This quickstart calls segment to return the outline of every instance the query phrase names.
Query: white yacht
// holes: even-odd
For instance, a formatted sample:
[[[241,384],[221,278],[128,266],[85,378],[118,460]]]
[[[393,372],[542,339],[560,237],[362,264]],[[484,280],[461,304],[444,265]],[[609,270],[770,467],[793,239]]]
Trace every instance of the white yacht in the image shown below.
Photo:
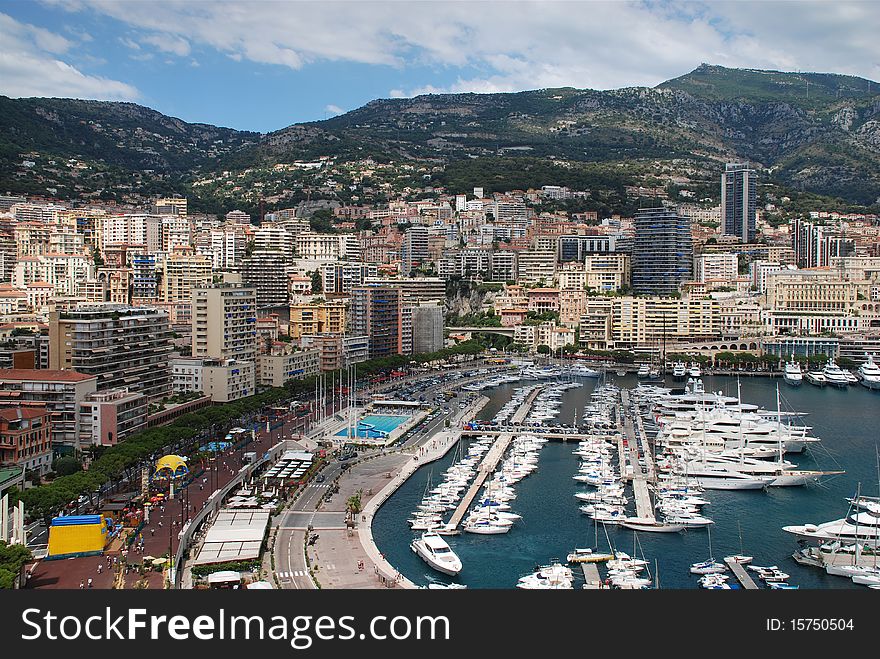
[[[552,565],[540,567],[537,571],[524,577],[520,578],[517,584],[517,588],[524,589],[572,589],[573,574],[571,569],[555,561]]]
[[[785,364],[784,373],[784,381],[791,386],[801,386],[803,379],[803,373],[800,364],[795,361],[793,355],[791,360]]]
[[[457,575],[462,570],[462,564],[460,559],[452,550],[443,538],[434,531],[427,531],[411,543],[411,547],[415,553],[425,561],[429,566],[438,571],[451,576]]]
[[[593,369],[581,364],[570,367],[568,374],[578,377],[597,378],[601,377],[601,372],[595,369]]]
[[[811,524],[784,526],[782,530],[801,537],[825,541],[834,540],[839,540],[843,542],[852,542],[857,541],[872,547],[880,547],[880,514],[868,511],[851,512],[847,517],[817,525]]]
[[[870,389],[880,389],[880,369],[874,361],[872,355],[866,354],[867,361],[861,365],[858,370],[858,376],[862,385]]]
[[[690,378],[700,378],[702,374],[701,372],[701,368],[698,362],[694,361],[693,363],[692,361],[688,370],[688,374]]]
[[[833,358],[830,358],[823,369],[823,373],[828,384],[840,388],[846,388],[850,383],[843,371],[835,362]]]
[[[672,374],[674,379],[678,381],[683,380],[688,376],[688,372],[687,365],[683,362],[678,361],[674,363],[673,368]]]
[[[809,383],[820,387],[824,387],[828,382],[826,377],[823,371],[809,371],[806,375],[806,379]]]
[[[637,377],[640,379],[644,379],[650,376],[650,366],[647,364],[642,364],[639,368],[637,372]]]

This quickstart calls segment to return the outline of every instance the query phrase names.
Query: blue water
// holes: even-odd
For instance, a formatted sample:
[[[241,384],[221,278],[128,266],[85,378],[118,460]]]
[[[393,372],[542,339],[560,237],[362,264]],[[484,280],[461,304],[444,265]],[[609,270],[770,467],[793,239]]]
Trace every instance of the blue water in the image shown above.
[[[366,415],[359,421],[356,436],[364,438],[369,437],[379,437],[384,436],[392,431],[400,425],[406,422],[410,417],[406,416],[392,415]],[[336,436],[348,436],[348,429],[344,429],[336,433]]]
[[[789,556],[798,548],[797,538],[781,530],[784,525],[825,522],[843,517],[847,511],[845,497],[853,495],[860,481],[863,494],[876,496],[879,488],[874,446],[880,441],[880,394],[856,385],[847,389],[817,388],[805,383],[799,389],[786,386],[781,380],[765,378],[742,378],[742,400],[775,410],[777,383],[783,398],[783,407],[809,413],[804,420],[823,441],[813,452],[785,456],[803,468],[846,469],[846,475],[831,477],[818,486],[773,488],[763,491],[705,491],[711,503],[703,509],[715,522],[710,533],[714,558],[740,552],[740,527],[743,553],[754,556],[756,565],[777,565],[791,576],[790,583],[806,588],[863,588],[844,578],[828,576],[821,569],[797,565]],[[596,546],[596,525],[578,510],[579,502],[572,495],[585,487],[572,480],[578,465],[574,443],[548,442],[540,452],[539,469],[516,485],[517,498],[511,504],[511,510],[523,516],[508,534],[487,536],[466,533],[446,539],[463,561],[463,571],[453,579],[433,571],[408,548],[414,535],[406,521],[426,491],[429,478],[435,485],[454,458],[454,451],[417,471],[377,512],[372,532],[380,550],[396,568],[417,584],[456,581],[474,588],[512,588],[520,577],[554,558],[564,559],[573,548]],[[656,558],[661,588],[697,588],[697,577],[687,570],[692,563],[709,558],[708,533],[704,530],[692,530],[679,534],[638,533],[639,553],[653,562]],[[579,415],[597,381],[584,378],[584,387],[566,392],[559,421],[571,424],[575,408]],[[489,419],[510,397],[515,385],[506,385],[484,393],[492,398],[479,417]],[[616,550],[633,553],[634,532],[608,526],[608,538]],[[703,378],[706,389],[736,395],[736,379],[722,376]],[[635,387],[635,376],[611,377],[620,387]],[[598,528],[598,547],[602,550],[609,548],[603,528]]]

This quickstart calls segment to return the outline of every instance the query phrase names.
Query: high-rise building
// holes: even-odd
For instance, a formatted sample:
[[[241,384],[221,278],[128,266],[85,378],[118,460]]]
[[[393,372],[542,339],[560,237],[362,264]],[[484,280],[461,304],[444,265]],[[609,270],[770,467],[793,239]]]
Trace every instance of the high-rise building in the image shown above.
[[[722,227],[724,235],[733,235],[739,237],[742,243],[750,243],[754,241],[756,229],[756,175],[755,170],[750,168],[748,163],[727,163],[721,179],[721,203]]]
[[[288,290],[288,269],[289,261],[281,251],[256,250],[250,256],[243,258],[241,268],[242,280],[245,285],[254,287],[257,292],[257,303],[260,308],[281,306],[287,304],[289,299]]]
[[[192,356],[200,358],[231,359],[254,362],[257,352],[256,309],[256,288],[226,285],[200,288],[194,288],[192,292]]]
[[[187,216],[187,198],[175,197],[173,198],[158,198],[155,202],[152,209],[153,213],[165,215],[174,215]]]
[[[251,220],[250,215],[239,210],[232,210],[226,214],[226,221],[234,224],[238,224],[247,225],[251,224]]]
[[[165,260],[164,274],[162,282],[162,299],[168,306],[172,324],[187,324],[191,323],[192,291],[196,288],[202,288],[210,285],[212,281],[211,259],[207,256],[193,254],[192,248],[178,248]]]
[[[406,277],[410,275],[411,271],[428,258],[428,228],[424,225],[413,225],[406,231],[401,249],[401,274]]]
[[[661,208],[639,209],[634,219],[635,233],[632,257],[632,287],[638,295],[672,295],[677,293],[679,285],[691,277],[693,247],[689,219],[680,217],[676,212]]]
[[[403,295],[401,289],[397,287],[365,286],[353,288],[351,297],[349,333],[355,335],[365,335],[369,337],[369,357],[373,359],[402,353],[404,344],[402,323],[403,307]]]
[[[98,391],[128,386],[131,392],[144,394],[148,399],[161,399],[171,393],[171,374],[169,360],[171,349],[171,332],[168,315],[165,311],[147,307],[108,304],[104,305],[82,305],[66,312],[51,312],[49,325],[49,369],[72,369],[84,374],[98,376]]]
[[[444,308],[437,304],[420,304],[412,306],[412,353],[417,354],[435,352],[443,348]]]

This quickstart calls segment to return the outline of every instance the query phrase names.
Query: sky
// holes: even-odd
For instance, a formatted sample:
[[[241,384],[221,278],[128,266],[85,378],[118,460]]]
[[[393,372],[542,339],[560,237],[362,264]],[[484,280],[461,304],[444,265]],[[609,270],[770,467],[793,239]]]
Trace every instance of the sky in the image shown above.
[[[354,109],[373,99],[450,92],[507,92],[562,86],[599,89],[654,85],[689,72],[703,62],[732,67],[840,73],[880,80],[880,4],[867,0],[858,2],[645,0],[641,1],[434,1],[158,0],[0,0],[0,94],[15,97],[43,96],[132,101],[187,121],[265,132],[303,121],[324,119]]]

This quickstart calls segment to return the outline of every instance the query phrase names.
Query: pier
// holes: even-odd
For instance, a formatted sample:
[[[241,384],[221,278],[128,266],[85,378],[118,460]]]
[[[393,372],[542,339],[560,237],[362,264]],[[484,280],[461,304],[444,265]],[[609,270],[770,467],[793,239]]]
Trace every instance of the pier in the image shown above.
[[[516,433],[510,432],[498,432],[496,441],[484,457],[477,471],[476,477],[452,515],[446,528],[453,529],[457,528],[470,505],[487,478],[494,471]],[[530,393],[522,404],[511,417],[514,424],[519,424],[525,418],[542,387],[538,387]],[[491,434],[489,433],[476,433],[480,434]]]
[[[744,589],[751,590],[757,590],[759,588],[752,579],[740,563],[726,557],[724,561],[731,570]]]
[[[585,582],[584,589],[600,589],[604,586],[596,563],[587,563],[585,562],[581,564]]]
[[[628,390],[622,390],[622,403],[621,407],[626,413],[625,417],[621,412],[622,422],[622,435],[627,438],[627,446],[623,447],[623,437],[619,442],[619,450],[623,450],[620,456],[622,478],[630,478],[632,483],[636,508],[636,516],[643,519],[656,521],[655,515],[648,489],[648,480],[653,477],[653,461],[640,418],[630,401]],[[623,454],[628,454],[629,462],[632,469],[632,475],[628,474],[624,467],[625,459]],[[635,416],[636,423],[635,427],[630,419],[631,415]],[[640,447],[643,457],[640,462],[639,454]]]

